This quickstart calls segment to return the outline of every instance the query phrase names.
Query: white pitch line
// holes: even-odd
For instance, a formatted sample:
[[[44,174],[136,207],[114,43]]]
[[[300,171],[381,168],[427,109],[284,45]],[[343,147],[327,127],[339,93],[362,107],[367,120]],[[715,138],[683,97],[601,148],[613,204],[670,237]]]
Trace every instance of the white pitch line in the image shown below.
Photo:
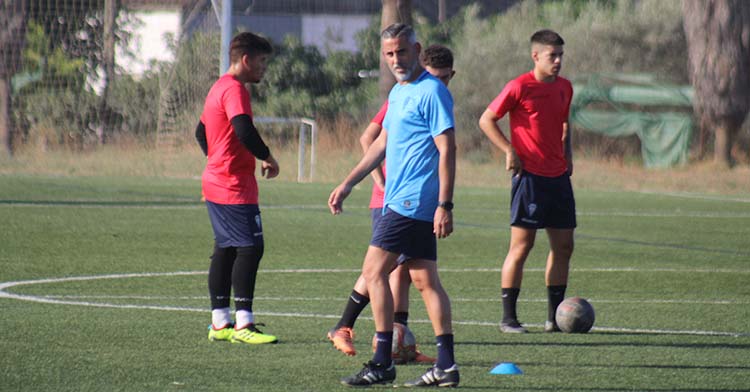
[[[727,202],[750,203],[750,199],[744,198],[729,197],[713,196],[689,193],[671,192],[642,191],[641,191],[637,192],[640,193],[649,195],[666,196],[684,198],[696,199],[712,201]]]
[[[78,300],[82,299],[103,300],[111,300],[115,299],[128,300],[144,300],[148,301],[161,300],[183,301],[204,300],[208,300],[209,296],[153,296],[131,295],[44,295],[37,298],[60,300]],[[719,299],[715,300],[652,300],[648,299],[616,300],[593,298],[587,298],[590,302],[600,304],[604,303],[613,304],[642,304],[646,303],[650,304],[703,305],[750,305],[750,301],[724,300]],[[281,297],[256,296],[255,299],[261,301],[292,302],[294,301],[301,302],[316,302],[337,301],[341,300],[341,297]],[[500,298],[451,298],[451,302],[480,303],[484,303],[501,302]],[[518,302],[531,303],[548,303],[547,299],[519,299]]]
[[[204,271],[177,271],[179,272],[151,273],[112,274],[107,275],[55,278],[0,283],[0,298],[7,298],[40,303],[84,306],[101,308],[134,309],[199,312],[208,313],[209,309],[187,307],[152,305],[118,304],[83,301],[75,301],[56,299],[49,297],[43,297],[10,293],[4,290],[15,286],[101,279],[122,279],[142,277],[178,276],[206,274]],[[715,336],[750,336],[750,333],[744,333],[720,331],[678,330],[600,327],[595,327],[594,330],[631,333],[673,334]],[[281,312],[254,312],[260,316],[338,319],[340,315],[333,315],[313,313]],[[454,325],[496,326],[496,322],[489,321],[453,320]],[[417,323],[429,323],[429,320],[411,320]],[[526,324],[531,327],[539,327],[539,325]],[[362,318],[371,320],[373,318],[363,317]],[[278,270],[289,272],[292,270]]]
[[[662,272],[671,273],[718,273],[741,274],[750,273],[750,269],[746,270],[738,269],[719,269],[697,268],[693,269],[673,268],[653,268],[645,269],[630,267],[611,267],[607,268],[572,268],[570,272],[623,272],[646,273]],[[318,269],[302,268],[300,269],[280,269],[258,270],[262,273],[360,273],[362,269]],[[473,268],[444,268],[440,267],[439,271],[449,273],[501,272],[501,268],[485,268],[481,267]],[[524,271],[529,272],[544,272],[545,268],[525,268]],[[492,261],[487,264],[495,263],[497,261]]]
[[[149,209],[182,210],[204,209],[205,205],[197,203],[192,205],[149,204],[145,202],[136,201],[132,202],[123,201],[119,205],[117,201],[109,203],[93,200],[65,200],[64,203],[44,202],[22,202],[0,203],[0,207],[4,206],[11,207],[76,208],[95,209],[107,208],[130,209]],[[625,211],[595,211],[577,210],[577,216],[605,217],[610,216],[656,218],[696,218],[719,219],[750,219],[750,214],[738,212],[695,211],[673,212],[647,212]],[[325,204],[301,204],[293,205],[260,205],[261,210],[329,210]],[[461,212],[469,213],[476,212],[486,213],[488,209],[476,208],[462,208]],[[357,210],[368,209],[368,206],[348,206],[348,210]],[[741,201],[744,199],[722,199],[714,198],[708,200],[725,201]],[[507,211],[499,211],[501,216],[508,216]],[[176,202],[183,202],[191,200],[179,200]],[[153,203],[165,202],[157,200]]]
[[[738,212],[724,212],[726,213],[708,212],[693,211],[687,212],[676,212],[672,213],[668,212],[639,212],[617,211],[597,212],[599,211],[577,211],[575,215],[580,216],[607,217],[617,216],[620,217],[633,217],[656,218],[699,218],[722,219],[746,219],[750,218],[750,214]]]
[[[43,284],[80,281],[110,279],[120,279],[150,277],[205,275],[207,271],[176,271],[174,272],[132,273],[98,275],[41,279],[22,281],[15,281],[0,283],[0,296],[7,287],[35,284]],[[572,268],[571,272],[619,272],[652,273],[658,272],[673,273],[714,273],[745,274],[750,273],[750,270],[726,269],[711,269],[653,268],[645,269],[630,267],[610,267],[606,268]],[[276,274],[293,273],[359,273],[362,269],[352,268],[289,268],[287,269],[260,269],[259,273],[271,273]],[[441,268],[439,271],[449,273],[501,272],[501,268]],[[526,272],[543,272],[544,268],[525,268]]]
[[[91,302],[84,302],[57,300],[33,296],[12,294],[0,290],[0,297],[10,298],[40,303],[72,305],[102,308],[133,309],[209,313],[209,309],[201,308],[166,306],[121,304]],[[750,336],[750,333],[743,333],[720,331],[682,330],[627,328],[603,327],[593,327],[592,331],[603,331],[642,334],[664,334],[741,337]],[[254,314],[260,316],[277,317],[310,318],[339,319],[340,315],[313,313],[285,312],[266,312],[258,311]],[[480,326],[496,327],[498,323],[493,321],[458,320],[454,320],[453,325]],[[416,323],[429,324],[430,320],[414,319],[409,322]],[[529,327],[540,327],[543,325],[531,324],[524,324]],[[372,317],[360,317],[360,319],[372,320]]]

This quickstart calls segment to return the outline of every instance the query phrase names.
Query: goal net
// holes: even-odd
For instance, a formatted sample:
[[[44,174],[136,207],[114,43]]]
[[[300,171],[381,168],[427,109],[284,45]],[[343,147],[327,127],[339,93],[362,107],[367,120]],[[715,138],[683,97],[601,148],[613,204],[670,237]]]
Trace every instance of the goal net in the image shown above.
[[[0,130],[18,145],[38,146],[43,150],[62,148],[76,151],[125,140],[156,148],[171,148],[194,142],[193,134],[207,91],[221,73],[222,0],[0,0],[0,30],[8,31],[0,34],[0,83],[0,102],[9,102],[7,113],[0,110]],[[355,140],[361,124],[365,124],[381,104],[377,87],[379,11],[382,3],[378,0],[346,1],[261,1],[233,0],[231,34],[248,30],[258,32],[270,39],[276,49],[262,83],[251,88],[254,112],[261,117],[273,142],[308,144],[298,146],[298,179],[312,180],[315,156],[314,145],[320,119],[331,124],[354,124],[348,136],[335,135],[334,140]]]

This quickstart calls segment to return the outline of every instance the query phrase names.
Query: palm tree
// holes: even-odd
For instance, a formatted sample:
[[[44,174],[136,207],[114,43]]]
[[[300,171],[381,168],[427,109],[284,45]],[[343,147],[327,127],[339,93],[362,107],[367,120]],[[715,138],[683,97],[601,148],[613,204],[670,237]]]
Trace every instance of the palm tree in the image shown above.
[[[381,31],[393,23],[402,23],[412,25],[412,5],[411,0],[382,0]],[[380,65],[379,90],[381,101],[386,99],[391,89],[396,82],[395,78],[392,74],[381,57]]]
[[[26,0],[0,0],[0,150],[9,155],[12,155],[12,142],[13,138],[12,131],[11,104],[11,78],[21,64],[21,59],[27,20],[26,15],[27,5]]]
[[[731,150],[738,132],[750,108],[750,1],[742,0],[683,0],[682,4],[684,20],[683,24],[687,41],[688,53],[688,63],[695,94],[693,105],[700,127],[705,130],[713,130],[715,136],[714,149],[714,162],[729,167],[731,163]]]

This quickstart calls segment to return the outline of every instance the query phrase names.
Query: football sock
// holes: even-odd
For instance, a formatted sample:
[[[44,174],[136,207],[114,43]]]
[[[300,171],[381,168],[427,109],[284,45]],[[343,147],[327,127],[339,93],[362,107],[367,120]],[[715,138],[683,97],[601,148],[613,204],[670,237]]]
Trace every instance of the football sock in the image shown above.
[[[254,324],[254,316],[252,311],[244,310],[236,310],[236,327],[241,329],[246,327],[250,324]]]
[[[212,309],[228,308],[230,305],[231,281],[233,266],[236,255],[236,248],[231,247],[227,248],[221,248],[215,245],[213,255],[211,256],[208,277],[208,285],[211,304]]]
[[[565,285],[557,285],[555,286],[547,286],[548,294],[548,321],[555,321],[556,310],[559,305],[564,299],[565,293],[567,286]]]
[[[503,311],[503,315],[502,322],[506,323],[518,320],[516,312],[516,305],[520,292],[520,288],[502,288],[501,291],[502,297]]]
[[[231,279],[234,291],[235,310],[245,310],[252,313],[252,306],[258,266],[263,254],[263,247],[238,247]]]
[[[222,328],[226,326],[231,324],[230,307],[226,307],[224,308],[212,309],[212,324],[214,328]]]
[[[372,361],[375,363],[380,364],[386,367],[390,365],[391,361],[392,350],[393,336],[393,330],[389,331],[376,331],[376,349]]]
[[[405,326],[409,325],[408,324],[408,312],[395,312],[394,315],[394,322],[402,324]]]
[[[341,318],[335,327],[337,329],[345,326],[346,327],[353,328],[357,319],[360,314],[369,303],[370,301],[369,297],[363,295],[354,290],[353,290],[350,295]]]
[[[437,353],[437,361],[436,366],[444,371],[454,365],[455,361],[454,356],[454,334],[445,334],[436,337]]]

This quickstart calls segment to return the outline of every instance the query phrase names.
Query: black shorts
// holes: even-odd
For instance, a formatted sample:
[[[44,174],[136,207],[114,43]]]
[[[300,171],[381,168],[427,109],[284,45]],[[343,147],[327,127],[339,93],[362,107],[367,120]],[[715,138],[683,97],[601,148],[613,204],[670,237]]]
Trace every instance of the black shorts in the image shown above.
[[[399,262],[409,259],[437,260],[437,243],[432,222],[417,220],[403,216],[386,207],[385,211],[374,226],[372,238],[370,245],[383,249],[389,252],[400,254]]]
[[[510,225],[532,229],[547,228],[570,229],[577,227],[575,203],[570,177],[566,174],[558,177],[544,177],[525,172],[512,176]]]
[[[371,208],[371,213],[372,231],[374,234],[376,228],[380,221],[383,216],[383,207],[379,208]],[[400,254],[397,260],[397,264],[400,265],[412,258],[406,255]]]
[[[263,247],[264,243],[261,219],[258,205],[254,204],[228,205],[215,203],[206,200],[210,221],[214,232],[216,244],[219,248],[235,247],[248,247],[252,246]]]

